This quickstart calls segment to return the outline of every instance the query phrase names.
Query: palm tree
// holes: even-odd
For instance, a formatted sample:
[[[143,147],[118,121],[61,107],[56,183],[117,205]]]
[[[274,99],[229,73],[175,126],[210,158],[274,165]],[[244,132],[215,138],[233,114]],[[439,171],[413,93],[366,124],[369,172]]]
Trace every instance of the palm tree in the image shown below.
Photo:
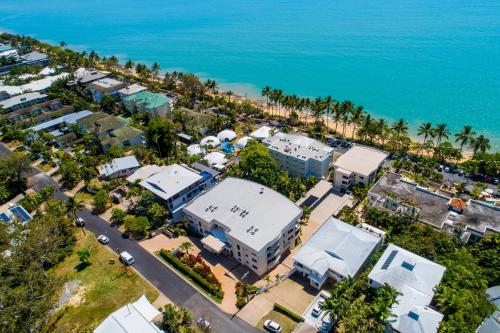
[[[460,142],[460,153],[462,153],[463,148],[465,145],[469,145],[473,140],[475,135],[475,132],[473,131],[471,126],[467,125],[465,125],[462,131],[455,134],[455,138],[456,138],[455,142]]]
[[[60,45],[61,48],[65,48],[67,45],[68,44],[64,41],[62,41],[61,40]]]
[[[395,134],[396,144],[396,148],[399,148],[401,136],[406,136],[407,134],[408,129],[408,125],[405,120],[401,118],[401,119],[393,123],[393,124],[392,128]]]
[[[74,219],[72,220],[76,220],[76,213],[84,208],[83,202],[79,200],[74,197],[69,197],[65,204],[67,213]]]
[[[329,133],[329,123],[330,111],[332,104],[333,99],[332,98],[331,96],[326,96],[323,101],[324,104],[326,108],[325,110],[326,118],[326,124],[327,130]]]
[[[124,68],[125,66],[125,70],[126,69],[130,71],[134,66],[134,62],[133,61],[129,59],[125,64]]]
[[[360,124],[363,118],[364,113],[363,106],[358,106],[352,110],[350,121],[352,123],[353,127],[351,139],[354,139],[354,134],[355,136],[356,129]]]
[[[332,106],[333,110],[333,114],[334,116],[333,118],[335,122],[335,132],[337,133],[338,124],[339,124],[342,117],[342,110],[340,107],[340,103],[335,101]]]
[[[443,138],[444,138],[448,139],[450,132],[445,123],[440,123],[442,124],[438,124],[434,130],[435,135],[436,139],[436,146],[439,146]]]
[[[335,317],[343,317],[350,304],[350,299],[352,294],[354,290],[354,281],[350,276],[340,282],[336,283],[331,291],[331,296],[325,300],[321,306],[324,311],[329,311],[332,321],[334,321]]]
[[[427,142],[427,138],[430,137],[434,137],[434,130],[431,123],[427,122],[428,123],[424,123],[419,126],[417,135],[419,136],[424,135],[424,142]]]
[[[272,87],[266,86],[262,89],[261,94],[264,97],[266,97],[266,105],[269,106],[269,99],[272,89],[270,88]]]
[[[231,97],[233,94],[234,93],[230,90],[226,92],[227,97],[228,95],[229,102],[231,102]]]
[[[470,146],[473,149],[474,155],[479,151],[483,152],[483,153],[487,151],[491,148],[490,144],[490,140],[483,135],[480,135],[476,138],[471,141]]]
[[[160,69],[160,65],[156,62],[151,66],[151,73],[154,78],[156,78],[159,74]]]
[[[191,242],[185,241],[187,242],[183,242],[179,247],[179,249],[183,250],[184,251],[188,254],[189,254],[189,250],[193,247],[193,244]]]

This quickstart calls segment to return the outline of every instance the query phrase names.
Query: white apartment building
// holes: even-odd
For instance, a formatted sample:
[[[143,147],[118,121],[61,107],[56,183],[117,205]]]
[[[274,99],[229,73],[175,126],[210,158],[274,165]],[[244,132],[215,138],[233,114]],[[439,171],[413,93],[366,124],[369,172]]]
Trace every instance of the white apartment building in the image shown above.
[[[387,283],[400,293],[392,307],[392,313],[389,322],[391,326],[387,330],[388,332],[409,333],[437,333],[443,315],[430,307],[435,291],[442,278],[446,268],[429,260],[390,243],[368,276],[370,286],[377,289]]]
[[[292,134],[279,133],[267,138],[262,141],[268,148],[271,156],[289,173],[293,176],[309,177],[314,176],[321,179],[328,175],[329,168],[333,155],[333,148],[330,147],[316,140],[303,136]]]
[[[340,191],[346,191],[352,184],[368,184],[374,181],[377,173],[383,166],[388,154],[385,152],[369,147],[356,145],[338,158],[334,163],[334,179],[333,184],[335,190]]]
[[[294,247],[299,229],[299,221],[303,211],[286,197],[279,193],[265,186],[243,179],[228,177],[208,191],[200,195],[183,208],[186,217],[192,230],[206,237],[201,241],[207,250],[216,253],[226,252],[224,254],[230,255],[260,276],[267,272],[278,264],[283,253]]]

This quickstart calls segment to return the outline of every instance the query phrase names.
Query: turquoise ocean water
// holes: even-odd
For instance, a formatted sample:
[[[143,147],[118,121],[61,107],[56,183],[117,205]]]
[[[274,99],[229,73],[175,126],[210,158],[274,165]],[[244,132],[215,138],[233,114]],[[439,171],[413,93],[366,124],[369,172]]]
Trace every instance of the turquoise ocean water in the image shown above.
[[[142,0],[0,0],[0,30],[25,34],[51,42],[66,41],[70,47],[80,50],[95,50],[104,55],[116,55],[122,59],[132,59],[150,64],[156,60],[163,69],[191,72],[218,80],[224,88],[255,97],[264,85],[281,88],[288,92],[306,96],[331,95],[338,99],[349,99],[376,115],[392,120],[403,117],[415,127],[422,122],[446,122],[453,131],[469,124],[492,139],[493,149],[500,149],[500,0],[349,0],[309,1],[287,0],[243,0]]]

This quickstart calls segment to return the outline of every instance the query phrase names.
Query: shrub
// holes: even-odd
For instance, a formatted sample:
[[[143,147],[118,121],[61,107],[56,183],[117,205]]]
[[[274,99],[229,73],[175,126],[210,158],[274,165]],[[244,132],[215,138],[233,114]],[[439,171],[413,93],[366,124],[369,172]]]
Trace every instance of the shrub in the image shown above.
[[[274,309],[279,312],[280,312],[289,317],[293,320],[297,322],[303,322],[304,320],[302,317],[297,314],[293,312],[287,308],[277,303],[274,304]]]
[[[177,269],[190,278],[198,285],[206,291],[213,296],[222,300],[224,293],[219,285],[211,283],[178,258],[171,253],[171,252],[164,249],[161,249],[159,253],[161,257]]]

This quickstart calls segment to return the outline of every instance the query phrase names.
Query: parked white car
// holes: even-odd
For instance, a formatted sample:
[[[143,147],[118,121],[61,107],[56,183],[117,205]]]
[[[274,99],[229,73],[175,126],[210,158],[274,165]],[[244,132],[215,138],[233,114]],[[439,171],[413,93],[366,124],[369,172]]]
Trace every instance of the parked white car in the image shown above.
[[[281,326],[277,323],[271,320],[266,320],[264,323],[264,327],[269,331],[273,333],[277,333],[281,332]]]
[[[105,244],[109,243],[109,238],[107,236],[103,235],[99,235],[97,238],[97,241],[103,244]]]
[[[135,261],[134,257],[129,253],[126,251],[124,251],[120,253],[120,261],[121,261],[126,265],[132,265]]]

